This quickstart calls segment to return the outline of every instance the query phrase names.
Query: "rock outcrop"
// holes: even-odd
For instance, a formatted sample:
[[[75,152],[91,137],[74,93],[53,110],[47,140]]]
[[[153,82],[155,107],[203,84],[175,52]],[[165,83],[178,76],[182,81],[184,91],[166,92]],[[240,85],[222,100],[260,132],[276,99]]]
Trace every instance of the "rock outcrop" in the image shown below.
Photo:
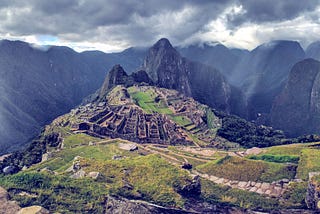
[[[18,214],[49,214],[50,212],[46,209],[40,206],[29,206],[31,207],[27,207],[23,208],[16,213]]]
[[[305,201],[309,209],[320,211],[320,190],[319,192],[320,185],[319,178],[320,172],[310,172],[309,175],[309,179],[307,192],[306,196]]]
[[[4,188],[0,187],[0,214],[15,214],[13,213],[22,214],[49,214],[49,211],[46,209],[40,206],[33,206],[22,208],[20,207],[16,201],[13,201],[9,200],[9,196],[7,191]]]
[[[106,207],[106,213],[120,214],[125,213],[134,213],[155,214],[165,214],[163,213],[170,214],[182,214],[193,213],[191,212],[176,209],[172,209],[159,206],[144,202],[132,201],[129,200],[124,198],[107,196]]]
[[[14,201],[10,201],[8,198],[8,194],[6,190],[1,187],[0,188],[0,214],[16,213],[17,212],[20,210],[20,206]]]
[[[170,89],[174,89],[188,96],[192,96],[196,100],[217,109],[239,114],[244,108],[244,103],[241,99],[241,92],[236,90],[235,88],[229,85],[223,76],[218,70],[200,63],[191,61],[181,56],[179,52],[173,47],[167,39],[163,38],[153,45],[149,50],[143,66],[146,71],[157,86]],[[237,98],[237,102],[233,102],[232,98]]]
[[[271,113],[271,125],[276,128],[282,129],[291,136],[296,136],[304,134],[320,133],[320,67],[320,62],[313,59],[305,59],[294,66],[290,73],[288,81],[284,89],[274,102]]]
[[[118,64],[117,64],[109,71],[99,92],[98,97],[98,98],[103,99],[108,92],[116,86],[119,85],[123,85],[127,87],[140,83],[145,83],[151,85],[153,84],[152,80],[150,79],[148,75],[145,71],[141,70],[134,72],[130,75],[127,74],[122,67]],[[94,99],[96,99],[95,96]]]
[[[108,73],[100,90],[100,97],[104,96],[109,90],[118,85],[123,85],[128,83],[129,77],[127,74],[119,64],[118,64],[114,66]]]

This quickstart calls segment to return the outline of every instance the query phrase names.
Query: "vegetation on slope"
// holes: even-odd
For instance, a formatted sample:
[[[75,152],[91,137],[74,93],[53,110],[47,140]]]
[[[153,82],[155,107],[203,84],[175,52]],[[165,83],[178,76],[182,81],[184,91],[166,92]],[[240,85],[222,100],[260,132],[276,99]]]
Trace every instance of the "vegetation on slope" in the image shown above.
[[[267,154],[263,154],[261,155],[252,155],[248,157],[249,159],[256,160],[261,160],[269,162],[282,163],[295,163],[297,164],[299,160],[299,156],[295,155],[275,155]]]
[[[308,180],[308,174],[309,172],[313,172],[320,171],[320,150],[314,149],[304,149],[301,151],[301,155],[297,171],[297,174],[298,178],[305,180]]]
[[[250,160],[242,158],[236,157],[226,156],[226,157],[217,162],[209,162],[203,165],[198,166],[197,169],[202,172],[219,177],[226,178],[232,180],[249,181],[270,182],[279,180],[285,178],[292,179],[295,175],[295,166],[282,164],[272,163],[261,161]]]
[[[89,179],[81,179],[77,180],[64,176],[59,176],[36,172],[21,172],[10,176],[0,177],[0,185],[8,189],[12,199],[18,201],[22,207],[34,205],[40,205],[48,209],[53,212],[68,213],[103,213],[103,203],[108,192],[103,183],[99,183]],[[18,195],[19,192],[26,192],[31,196]]]
[[[235,205],[244,208],[253,209],[272,210],[277,209],[280,205],[278,200],[274,198],[268,198],[263,196],[256,193],[246,191],[237,189],[232,189],[231,187],[219,185],[207,180],[203,179],[201,180],[202,188],[202,192],[201,197],[206,201],[212,203],[217,203],[227,205]]]
[[[272,128],[264,126],[257,126],[256,124],[246,121],[246,120],[233,115],[218,114],[222,119],[222,127],[217,130],[217,135],[222,137],[230,141],[238,143],[242,146],[247,148],[254,147],[266,147],[283,144],[291,142],[286,142],[285,136],[283,132],[278,130],[273,130]]]

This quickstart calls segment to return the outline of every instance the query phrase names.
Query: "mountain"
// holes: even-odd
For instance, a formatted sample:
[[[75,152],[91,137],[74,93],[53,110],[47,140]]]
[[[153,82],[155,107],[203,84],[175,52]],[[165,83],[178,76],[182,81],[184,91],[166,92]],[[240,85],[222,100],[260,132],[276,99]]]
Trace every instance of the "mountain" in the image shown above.
[[[241,89],[246,95],[248,102],[249,119],[255,119],[258,113],[269,113],[275,96],[279,94],[284,86],[289,74],[290,70],[295,63],[301,60],[305,57],[305,54],[299,43],[294,41],[271,41],[273,42],[266,43],[259,46],[246,55],[235,68],[233,73],[230,78],[230,82]]]
[[[320,132],[320,105],[319,107],[320,99],[319,95],[320,93],[320,62],[313,59],[306,59],[295,64],[290,73],[288,81],[284,89],[274,102],[271,113],[271,122],[272,126],[282,129],[292,136],[295,136],[305,134],[312,134]]]
[[[118,64],[117,64],[109,71],[106,77],[102,86],[99,90],[99,94],[97,98],[95,99],[103,99],[108,92],[112,89],[118,85],[125,85],[126,87],[131,86],[135,84],[143,83],[152,84],[152,80],[150,79],[148,75],[145,71],[141,70],[134,72],[130,75],[127,74],[122,67]]]
[[[255,213],[255,211],[271,213],[275,211],[282,213],[313,213],[306,211],[305,198],[307,190],[310,207],[314,209],[313,204],[317,204],[317,186],[311,187],[308,183],[318,185],[318,183],[308,181],[308,174],[319,167],[308,162],[318,160],[318,144],[278,145],[299,142],[294,139],[286,139],[282,132],[265,126],[258,126],[236,116],[217,111],[175,90],[157,87],[145,83],[129,85],[124,80],[135,75],[128,75],[120,65],[115,65],[110,71],[99,91],[103,92],[97,100],[74,108],[68,113],[53,120],[33,142],[25,149],[0,158],[0,201],[2,207],[13,209],[29,209],[40,206],[52,213],[179,213]],[[139,72],[145,77],[147,73]]]
[[[124,50],[124,51],[117,53],[106,53],[99,51],[85,51],[80,53],[81,56],[86,63],[88,63],[93,70],[106,70],[111,69],[112,66],[116,64],[121,64],[124,69],[130,74],[135,71],[142,65],[147,51],[147,49],[142,47],[133,47],[129,48]]]
[[[204,44],[202,45],[192,45],[185,47],[178,47],[177,49],[181,54],[182,56],[192,60],[200,62],[204,64],[209,65],[217,69],[228,79],[233,71],[235,67],[244,56],[250,52],[246,50],[236,49],[230,49],[221,44],[217,44],[213,45]]]
[[[0,43],[0,84],[1,89],[0,114],[0,135],[1,139],[0,146],[0,154],[6,151],[13,150],[18,148],[32,138],[39,132],[41,127],[59,115],[66,113],[73,107],[81,103],[82,99],[97,90],[102,83],[106,72],[116,62],[126,61],[125,65],[131,70],[135,67],[141,65],[140,58],[143,53],[143,49],[131,48],[121,53],[111,54],[106,54],[102,52],[88,52],[78,53],[67,47],[58,47],[54,46],[45,48],[39,48],[24,42],[3,40]]]
[[[179,52],[170,44],[169,40],[162,38],[150,48],[146,57],[143,68],[149,75],[152,80],[160,87],[178,90],[180,92],[188,96],[191,96],[198,101],[217,109],[242,115],[245,104],[242,100],[241,92],[234,87],[228,84],[228,83],[222,74],[216,69],[206,65],[196,62],[190,60],[181,56]],[[237,98],[237,101],[231,100],[231,98]]]
[[[320,60],[320,41],[316,41],[318,42],[314,42],[309,45],[306,50],[306,56],[310,58],[317,59],[315,60]]]

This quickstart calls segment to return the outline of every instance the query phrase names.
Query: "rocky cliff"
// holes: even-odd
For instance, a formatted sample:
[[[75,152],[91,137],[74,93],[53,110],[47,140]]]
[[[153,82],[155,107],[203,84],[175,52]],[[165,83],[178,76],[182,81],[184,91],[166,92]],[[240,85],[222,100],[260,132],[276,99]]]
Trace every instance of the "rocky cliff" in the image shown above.
[[[91,96],[93,97],[88,99],[91,100],[99,99],[99,98],[103,99],[108,92],[116,86],[119,85],[124,85],[126,88],[135,84],[143,83],[151,85],[153,84],[152,80],[149,77],[147,73],[143,70],[141,70],[134,72],[130,75],[127,74],[122,67],[118,64],[117,64],[107,73],[106,77],[102,86],[96,94],[95,94]]]
[[[161,39],[149,49],[147,56],[144,62],[144,68],[151,78],[158,86],[176,90],[188,96],[191,96],[197,100],[212,107],[229,112],[241,114],[244,108],[244,102],[241,101],[241,92],[237,91],[234,87],[230,86],[222,74],[217,70],[209,66],[189,60],[181,56],[179,52],[173,47],[167,39]],[[231,99],[236,92],[239,96],[237,96],[238,101],[234,103]]]
[[[313,59],[306,59],[297,63],[292,69],[289,76],[288,81],[284,89],[274,102],[271,113],[271,123],[274,127],[282,129],[289,134],[293,136],[309,133],[319,133],[320,129],[320,90],[320,62]]]

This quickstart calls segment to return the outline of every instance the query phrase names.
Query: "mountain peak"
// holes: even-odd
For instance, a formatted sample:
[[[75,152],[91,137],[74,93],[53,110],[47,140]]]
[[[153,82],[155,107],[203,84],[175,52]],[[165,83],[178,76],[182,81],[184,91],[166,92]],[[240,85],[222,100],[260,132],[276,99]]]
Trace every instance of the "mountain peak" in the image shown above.
[[[100,97],[103,97],[108,91],[114,87],[114,86],[123,84],[125,83],[128,76],[127,74],[122,67],[118,64],[117,64],[113,66],[113,67],[108,73],[100,91]]]
[[[153,46],[155,48],[173,48],[173,47],[170,42],[167,38],[162,38],[156,42]]]

